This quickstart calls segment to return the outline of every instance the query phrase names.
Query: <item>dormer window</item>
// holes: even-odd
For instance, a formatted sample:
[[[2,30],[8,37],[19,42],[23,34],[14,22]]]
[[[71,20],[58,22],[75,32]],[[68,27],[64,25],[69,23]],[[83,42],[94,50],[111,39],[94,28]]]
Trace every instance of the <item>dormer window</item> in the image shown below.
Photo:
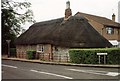
[[[110,34],[114,34],[114,28],[110,27],[107,27],[106,29],[106,33],[112,35]]]

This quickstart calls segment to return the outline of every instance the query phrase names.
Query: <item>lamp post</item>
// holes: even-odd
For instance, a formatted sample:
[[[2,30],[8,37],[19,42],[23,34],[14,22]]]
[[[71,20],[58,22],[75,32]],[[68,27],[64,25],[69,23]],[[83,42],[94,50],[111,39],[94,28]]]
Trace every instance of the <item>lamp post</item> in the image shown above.
[[[11,40],[6,40],[6,41],[8,45],[8,58],[10,55],[10,44]]]

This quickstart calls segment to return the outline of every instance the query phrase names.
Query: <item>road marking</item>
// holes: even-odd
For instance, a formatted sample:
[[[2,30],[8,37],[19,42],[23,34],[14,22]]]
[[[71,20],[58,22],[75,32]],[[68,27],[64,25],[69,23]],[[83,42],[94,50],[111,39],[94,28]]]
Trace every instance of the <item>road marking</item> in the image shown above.
[[[118,76],[120,73],[114,72],[110,72],[102,71],[90,70],[84,70],[72,69],[66,69],[68,70],[80,72],[88,73],[101,75],[114,76]]]
[[[67,79],[73,79],[73,78],[62,75],[60,75],[52,73],[45,72],[34,70],[30,70],[30,71],[43,74],[51,75],[61,77]]]
[[[2,66],[7,67],[13,68],[17,68],[17,67],[9,65],[2,64]]]
[[[118,76],[120,73],[113,72],[109,72],[105,75],[112,76]]]

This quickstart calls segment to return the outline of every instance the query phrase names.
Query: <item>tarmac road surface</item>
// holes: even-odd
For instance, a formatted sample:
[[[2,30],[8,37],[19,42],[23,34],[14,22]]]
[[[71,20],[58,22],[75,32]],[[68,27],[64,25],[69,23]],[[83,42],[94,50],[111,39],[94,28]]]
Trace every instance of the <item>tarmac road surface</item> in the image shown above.
[[[7,60],[2,60],[2,79],[119,79],[120,77],[120,71],[119,73],[118,68],[103,68],[85,67],[69,66],[57,65],[53,65],[43,64],[33,63],[17,61]]]

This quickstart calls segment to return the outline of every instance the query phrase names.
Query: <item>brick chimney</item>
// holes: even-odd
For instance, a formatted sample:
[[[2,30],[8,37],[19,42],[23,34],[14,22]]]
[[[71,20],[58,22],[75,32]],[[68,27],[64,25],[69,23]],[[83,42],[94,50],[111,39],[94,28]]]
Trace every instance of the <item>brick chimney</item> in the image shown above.
[[[115,14],[113,13],[112,17],[112,21],[116,22],[115,21]]]
[[[65,16],[64,20],[65,18],[65,20],[69,18],[71,15],[72,17],[72,12],[70,8],[70,1],[67,1],[66,3]]]

